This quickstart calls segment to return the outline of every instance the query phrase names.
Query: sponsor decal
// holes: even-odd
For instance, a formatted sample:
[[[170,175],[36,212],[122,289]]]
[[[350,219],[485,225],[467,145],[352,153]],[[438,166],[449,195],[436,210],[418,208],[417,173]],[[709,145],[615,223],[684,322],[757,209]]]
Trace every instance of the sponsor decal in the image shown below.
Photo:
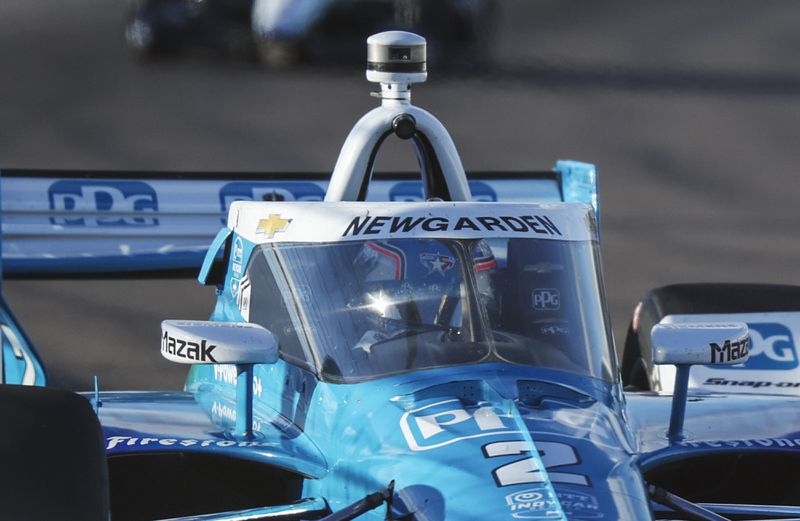
[[[710,343],[710,347],[711,363],[730,363],[747,357],[748,351],[749,339],[747,338],[738,342],[731,342],[730,340],[726,340],[722,346],[716,343]]]
[[[237,305],[245,321],[249,321],[249,317],[251,297],[251,284],[249,276],[245,275],[240,284],[238,293],[236,293]]]
[[[558,500],[568,517],[574,517],[582,519],[598,519],[604,517],[600,510],[598,502],[596,498],[589,494],[573,492],[557,491],[556,493]]]
[[[220,189],[219,198],[221,210],[227,215],[231,204],[236,201],[323,201],[326,192],[317,184],[309,182],[288,182],[280,183],[258,182],[233,182],[225,185]]]
[[[160,446],[181,448],[182,447],[204,447],[227,448],[266,447],[274,448],[274,442],[266,441],[240,441],[213,439],[162,438],[152,437],[111,436],[106,438],[106,450],[112,450],[118,447],[138,447],[149,446],[153,448]]]
[[[256,235],[262,235],[266,238],[273,238],[276,233],[286,231],[286,230],[293,219],[282,219],[279,214],[270,214],[268,218],[259,220],[256,231]]]
[[[237,235],[234,241],[232,250],[231,254],[232,256],[232,271],[237,274],[241,275],[243,271],[243,264],[244,246],[243,241],[241,237]]]
[[[547,311],[560,309],[560,292],[554,288],[543,288],[539,289],[534,289],[531,296],[533,309],[538,310],[543,310]]]
[[[758,388],[764,387],[787,388],[800,388],[800,382],[785,381],[743,380],[734,380],[718,377],[708,377],[702,385],[715,386],[729,386],[734,387],[736,386]]]
[[[237,383],[237,378],[238,374],[235,366],[227,364],[217,364],[213,366],[214,380],[221,383],[235,386]],[[261,398],[263,391],[263,385],[260,377],[253,375],[253,392],[255,396]]]
[[[524,270],[526,272],[533,272],[539,274],[547,274],[555,272],[563,272],[564,268],[563,264],[552,263],[546,262],[539,263],[530,265],[525,265]]]
[[[158,226],[158,219],[152,215],[158,211],[158,202],[155,190],[149,184],[138,181],[96,181],[62,180],[53,183],[48,189],[48,197],[51,210],[60,214],[49,218],[52,224],[66,226],[100,227],[105,226]],[[98,215],[98,212],[113,212],[118,215]]]
[[[168,332],[164,332],[161,345],[161,352],[189,360],[197,361],[205,363],[217,363],[216,359],[213,357],[212,352],[216,349],[217,345],[211,345],[204,339],[199,342],[190,342],[176,337],[170,336]]]
[[[790,330],[782,324],[776,323],[748,323],[750,334],[750,343],[749,347],[750,357],[747,362],[731,366],[730,369],[771,370],[789,370],[797,368],[800,364],[798,360],[797,348]]]
[[[463,407],[459,399],[452,399],[435,403],[404,413],[401,418],[400,423],[401,431],[410,449],[414,451],[422,451],[439,448],[459,441],[473,438],[503,434],[521,431],[513,431],[505,424],[503,419],[489,406],[480,406],[467,408]]]
[[[800,449],[800,438],[788,439],[790,438],[767,438],[765,439],[733,440],[716,440],[694,441],[683,441],[678,443],[679,446],[697,448],[793,448]]]
[[[237,381],[237,371],[234,365],[219,364],[213,366],[214,380],[224,384],[235,385]]]
[[[231,422],[236,422],[236,411],[233,407],[214,401],[212,405],[211,414],[216,417],[227,420]]]
[[[498,487],[527,484],[535,484],[541,487],[508,495],[506,499],[513,517],[524,519],[565,519],[564,514],[550,482],[591,486],[587,476],[564,471],[562,467],[581,463],[577,451],[571,445],[555,442],[533,442],[517,436],[512,439],[487,443],[481,449],[484,459],[497,458],[498,463],[502,463],[491,472]],[[513,418],[499,415],[491,406],[479,404],[473,407],[464,407],[459,399],[449,399],[424,406],[404,413],[400,421],[401,430],[410,449],[416,451],[436,449],[464,440],[499,435],[519,435],[525,431],[514,430],[506,424],[515,425]],[[538,493],[529,497],[515,496],[534,490]]]
[[[518,519],[539,519],[543,520],[552,519],[563,519],[562,514],[558,502],[554,497],[549,487],[542,486],[535,488],[530,488],[522,491],[507,495],[505,499],[513,518]]]
[[[384,233],[398,234],[409,233],[416,231],[435,232],[446,232],[471,231],[531,233],[554,236],[562,236],[561,231],[551,219],[544,215],[498,216],[482,216],[470,217],[464,216],[456,218],[437,216],[390,216],[369,215],[353,218],[343,233],[341,237],[378,235]]]
[[[540,334],[547,336],[558,336],[569,335],[569,328],[564,325],[548,325],[540,328]]]
[[[424,266],[428,269],[428,276],[434,273],[438,273],[445,277],[445,272],[453,268],[455,264],[455,259],[451,256],[440,254],[442,253],[424,253],[420,254],[420,260]]]
[[[423,185],[421,181],[405,181],[394,184],[389,191],[389,198],[391,201],[412,202],[420,202],[425,200]],[[490,185],[484,182],[478,181],[470,181],[469,185],[473,201],[488,202],[497,202],[497,195]]]

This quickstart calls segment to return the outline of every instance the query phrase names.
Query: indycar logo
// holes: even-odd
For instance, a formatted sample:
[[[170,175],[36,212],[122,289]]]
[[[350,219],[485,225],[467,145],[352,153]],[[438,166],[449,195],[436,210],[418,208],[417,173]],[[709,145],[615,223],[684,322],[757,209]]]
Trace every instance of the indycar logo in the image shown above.
[[[233,182],[224,185],[220,190],[219,197],[221,210],[227,215],[230,205],[236,201],[323,201],[325,194],[324,190],[318,185],[311,182],[285,182],[281,183],[259,182]]]
[[[728,369],[769,370],[794,370],[799,364],[797,350],[791,331],[781,323],[748,323],[750,338],[749,350],[750,356],[749,360],[742,364],[733,365]]]
[[[55,225],[96,227],[109,226],[158,226],[158,219],[152,215],[158,211],[158,202],[155,190],[147,183],[136,181],[83,181],[63,180],[54,182],[48,189],[48,197],[51,210],[62,215],[51,217],[50,222]]]
[[[216,349],[217,345],[209,345],[205,339],[200,342],[191,342],[170,336],[166,331],[162,337],[161,352],[189,360],[205,363],[217,363],[217,360],[212,356],[212,352]]]
[[[392,186],[389,193],[389,198],[391,201],[412,202],[419,202],[425,200],[422,183],[419,181],[406,181],[404,182],[399,182]],[[469,185],[472,196],[472,200],[478,202],[496,202],[498,198],[496,193],[491,186],[484,182],[478,181],[470,181]]]
[[[558,501],[554,498],[550,488],[545,486],[527,489],[522,491],[507,495],[505,499],[513,518],[518,519],[535,519],[539,520],[556,519],[563,519],[563,515],[559,506]]]

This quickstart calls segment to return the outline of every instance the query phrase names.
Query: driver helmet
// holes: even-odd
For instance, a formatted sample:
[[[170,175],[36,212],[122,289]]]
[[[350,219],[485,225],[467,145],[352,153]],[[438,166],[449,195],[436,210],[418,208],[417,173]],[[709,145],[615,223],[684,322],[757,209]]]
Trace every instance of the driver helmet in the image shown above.
[[[364,296],[363,304],[374,319],[385,328],[430,325],[444,327],[460,327],[461,273],[458,257],[452,246],[441,240],[416,238],[366,242],[354,260],[355,271],[363,283]],[[494,301],[494,285],[493,276],[497,263],[488,244],[484,241],[477,241],[471,245],[472,261],[480,297],[484,304]]]

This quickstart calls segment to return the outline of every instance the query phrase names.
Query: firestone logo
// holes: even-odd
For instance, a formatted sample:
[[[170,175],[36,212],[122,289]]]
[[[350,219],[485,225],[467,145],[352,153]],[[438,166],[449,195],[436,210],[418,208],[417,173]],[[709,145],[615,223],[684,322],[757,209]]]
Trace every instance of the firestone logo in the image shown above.
[[[136,181],[84,181],[62,180],[54,183],[47,189],[50,209],[60,215],[50,217],[51,224],[66,226],[100,227],[107,226],[158,226],[158,220],[154,215],[158,210],[158,202],[155,190],[147,183]]]

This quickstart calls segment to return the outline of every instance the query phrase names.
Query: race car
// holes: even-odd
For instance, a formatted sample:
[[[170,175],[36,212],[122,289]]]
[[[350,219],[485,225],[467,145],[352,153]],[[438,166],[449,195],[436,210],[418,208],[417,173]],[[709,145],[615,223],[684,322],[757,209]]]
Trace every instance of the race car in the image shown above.
[[[358,56],[365,37],[377,31],[398,29],[422,32],[435,42],[435,49],[450,63],[468,57],[470,63],[487,59],[495,9],[493,0],[188,0],[129,0],[125,24],[125,39],[128,47],[138,58],[147,59],[189,48],[202,48],[214,50],[226,56],[252,58],[266,65],[275,67],[289,65],[304,61],[340,64]]]
[[[634,353],[654,366],[675,366],[671,392],[623,389],[604,298],[600,259],[596,170],[590,164],[561,160],[551,172],[466,175],[450,135],[432,114],[411,104],[410,86],[427,79],[425,40],[413,34],[391,31],[368,39],[368,79],[381,84],[381,105],[362,117],[348,136],[330,179],[231,179],[98,174],[91,178],[46,172],[10,172],[3,185],[4,268],[6,275],[181,270],[202,259],[198,281],[216,288],[218,299],[208,321],[164,320],[160,334],[162,357],[191,367],[183,392],[96,392],[80,395],[48,389],[38,356],[3,302],[4,386],[0,387],[0,519],[142,519],[221,520],[377,519],[414,520],[538,519],[542,520],[789,519],[800,517],[800,398],[766,392],[730,393],[727,385],[699,390],[690,375],[706,369],[734,372],[764,352],[756,340],[770,335],[735,316],[645,321],[641,310],[632,331],[649,342]],[[403,176],[373,179],[374,161],[382,142],[391,136],[412,141],[420,162],[419,181]]]

